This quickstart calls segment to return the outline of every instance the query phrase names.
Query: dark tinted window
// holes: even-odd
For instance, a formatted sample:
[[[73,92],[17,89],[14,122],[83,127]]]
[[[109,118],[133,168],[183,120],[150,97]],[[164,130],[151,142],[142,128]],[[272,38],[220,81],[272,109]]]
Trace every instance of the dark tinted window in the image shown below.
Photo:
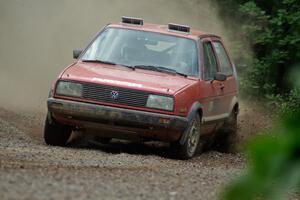
[[[220,71],[225,74],[227,75],[231,75],[233,74],[233,70],[230,62],[226,52],[223,46],[220,42],[213,42],[214,47],[218,58],[220,63]]]
[[[216,74],[217,70],[217,63],[214,54],[212,46],[210,42],[205,42],[204,45],[204,76],[205,80],[213,79],[215,74]]]

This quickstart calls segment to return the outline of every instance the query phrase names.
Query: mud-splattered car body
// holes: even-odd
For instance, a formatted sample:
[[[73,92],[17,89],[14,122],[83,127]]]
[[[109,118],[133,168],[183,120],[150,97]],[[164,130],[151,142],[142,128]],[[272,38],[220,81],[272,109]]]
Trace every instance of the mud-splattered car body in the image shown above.
[[[188,140],[190,127],[195,115],[199,116],[201,127],[201,134],[211,133],[223,125],[230,116],[238,111],[237,80],[235,69],[219,36],[198,31],[182,25],[170,24],[166,26],[162,25],[146,24],[140,19],[124,17],[121,23],[107,25],[101,30],[84,51],[74,51],[74,56],[77,60],[62,72],[55,83],[48,99],[48,124],[57,123],[72,130],[77,129],[91,131],[107,138],[138,138],[148,140],[159,140],[167,142],[173,142],[183,145]],[[101,50],[104,57],[114,57],[114,52],[108,54],[110,47],[116,43],[121,47],[114,51],[120,51],[113,59],[121,62],[104,61],[95,59],[95,48],[99,46],[103,47],[109,35],[113,35],[105,48],[98,50],[97,56]],[[153,62],[164,62],[174,63],[167,69],[154,65],[144,64],[142,58],[148,58]],[[122,37],[125,33],[131,41],[123,47],[125,41],[118,42],[118,37]],[[142,43],[142,47],[147,53],[146,57],[140,49],[136,50],[137,43]],[[139,61],[133,64],[131,63],[139,56]],[[176,65],[184,66],[176,71]],[[130,34],[136,34],[133,41]],[[179,60],[182,55],[186,62]],[[155,38],[163,38],[158,43]],[[46,143],[51,144],[49,140],[45,137]],[[176,57],[171,55],[176,51]],[[181,48],[183,42],[186,46]],[[148,33],[153,35],[143,36]],[[194,65],[193,69],[188,65]],[[172,61],[177,59],[176,63]]]

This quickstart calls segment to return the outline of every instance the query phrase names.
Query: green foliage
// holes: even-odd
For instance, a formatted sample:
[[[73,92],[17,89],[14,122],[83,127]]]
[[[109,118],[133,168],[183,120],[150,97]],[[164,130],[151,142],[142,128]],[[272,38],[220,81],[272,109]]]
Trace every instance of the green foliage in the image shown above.
[[[296,0],[284,0],[280,1],[276,0],[261,1],[255,0],[250,1],[244,0],[215,0],[220,8],[220,14],[226,22],[226,24],[234,24],[230,27],[233,38],[242,38],[233,42],[235,49],[233,52],[244,52],[243,44],[249,43],[253,50],[254,55],[252,59],[246,58],[248,55],[241,54],[243,58],[236,59],[236,62],[240,76],[240,91],[244,97],[259,97],[269,101],[275,110],[285,110],[292,109],[300,105],[294,89],[294,82],[291,82],[288,75],[295,65],[300,66],[300,3]],[[247,67],[241,67],[241,60],[243,65],[246,63]],[[294,78],[293,81],[298,80]]]
[[[283,94],[291,89],[287,83],[286,75],[293,65],[299,62],[300,40],[300,4],[295,0],[276,1],[272,0],[267,4],[263,4],[264,1],[250,1],[241,5],[239,10],[244,18],[244,25],[242,27],[243,33],[248,39],[252,45],[255,53],[256,60],[250,65],[246,75],[248,78],[248,86],[251,88],[256,85],[255,90],[250,90],[250,94],[261,95],[278,93],[279,94]],[[275,91],[265,87],[266,83],[268,85],[275,85]],[[262,6],[269,6],[270,3],[272,5],[272,9],[267,8]],[[248,89],[247,86],[244,88]]]
[[[278,128],[267,135],[262,136],[249,143],[247,154],[250,160],[250,164],[245,174],[229,186],[227,188],[222,199],[234,200],[271,199],[283,199],[289,190],[293,189],[300,191],[300,125],[299,121],[300,117],[300,110],[297,111],[285,116]]]
[[[300,105],[300,94],[298,89],[297,88],[293,88],[295,89],[290,90],[290,92],[283,95],[277,94],[266,94],[267,103],[268,107],[274,110],[274,114],[278,116],[285,116],[292,112],[295,112],[299,109]]]

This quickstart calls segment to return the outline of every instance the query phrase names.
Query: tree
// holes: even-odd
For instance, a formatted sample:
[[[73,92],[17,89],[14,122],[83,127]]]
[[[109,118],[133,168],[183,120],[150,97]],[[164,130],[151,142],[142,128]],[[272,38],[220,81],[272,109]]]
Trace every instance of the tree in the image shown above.
[[[288,82],[288,74],[292,68],[296,66],[300,67],[300,3],[296,0],[275,0],[251,1],[215,0],[220,6],[220,14],[227,22],[234,21],[232,24],[238,23],[240,26],[239,30],[233,29],[232,34],[238,32],[249,42],[253,49],[254,54],[254,58],[248,67],[245,74],[245,80],[242,86],[253,94],[263,96],[277,94],[283,95],[291,90],[293,86]]]

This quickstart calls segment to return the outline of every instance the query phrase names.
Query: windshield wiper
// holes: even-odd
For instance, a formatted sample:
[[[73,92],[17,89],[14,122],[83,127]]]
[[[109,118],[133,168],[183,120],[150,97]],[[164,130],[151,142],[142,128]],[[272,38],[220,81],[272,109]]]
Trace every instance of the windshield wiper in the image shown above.
[[[183,73],[177,71],[173,69],[168,68],[160,66],[157,67],[157,68],[162,71],[171,72],[171,73],[175,73],[182,76],[187,77],[187,75]]]
[[[149,70],[161,72],[174,73],[182,76],[187,77],[187,75],[183,73],[176,71],[176,70],[165,67],[160,66],[144,65],[137,65],[133,67],[136,68]]]
[[[117,64],[113,62],[100,60],[95,59],[93,60],[81,60],[84,62],[93,62],[106,64],[113,65],[117,65]]]
[[[130,69],[134,69],[134,67],[132,66],[120,64],[108,61],[106,61],[94,59],[95,60],[81,60],[84,62],[93,62],[105,64],[112,65],[118,65],[130,68]]]
[[[159,71],[159,69],[157,69],[157,67],[149,65],[135,65],[134,68],[143,69],[155,71]]]

